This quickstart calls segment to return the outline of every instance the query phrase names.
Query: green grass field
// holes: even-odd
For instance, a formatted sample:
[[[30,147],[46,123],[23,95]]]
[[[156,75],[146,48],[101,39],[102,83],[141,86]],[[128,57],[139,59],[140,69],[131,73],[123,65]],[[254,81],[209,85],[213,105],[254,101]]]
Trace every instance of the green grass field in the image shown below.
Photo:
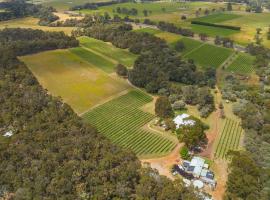
[[[228,57],[232,54],[233,50],[208,44],[205,44],[194,50],[186,54],[185,55],[184,57],[189,59],[193,59],[195,63],[199,65],[204,68],[210,67],[214,68],[218,68]]]
[[[120,63],[128,67],[132,67],[134,62],[137,57],[137,55],[133,54],[127,50],[124,50],[116,47],[109,43],[104,42],[100,40],[97,40],[93,38],[85,37],[80,37],[79,40],[81,45],[86,48],[92,51],[96,54],[100,54],[107,58],[108,59],[112,60],[112,61]]]
[[[54,51],[49,51],[37,54],[26,56],[20,58],[27,65],[44,88],[48,89],[49,93],[55,96],[59,96],[75,110],[79,114],[88,110],[93,106],[101,102],[105,99],[117,94],[131,87],[123,80],[113,79],[104,72],[71,52],[75,50],[56,50]]]
[[[253,64],[255,59],[254,57],[250,55],[245,53],[242,53],[237,56],[237,57],[226,69],[226,71],[238,73],[243,74],[248,74],[253,72],[254,70]]]
[[[194,19],[194,20],[203,22],[214,23],[218,23],[234,19],[241,17],[240,15],[229,13],[216,13],[218,14],[214,14],[210,15],[197,18]]]
[[[140,28],[133,31],[136,32],[141,32],[148,33],[153,35],[163,32],[161,30],[147,27],[148,28]]]
[[[215,157],[218,158],[225,159],[226,156],[229,150],[238,150],[241,136],[243,134],[243,130],[238,122],[235,121],[230,119],[225,119],[224,126],[223,124],[223,129],[220,136],[216,149],[215,153]]]
[[[181,52],[183,56],[184,55],[189,52],[196,48],[197,48],[202,45],[203,45],[203,42],[201,42],[197,40],[192,39],[185,37],[180,40],[181,41],[184,43],[185,47],[185,49]]]
[[[88,50],[80,47],[76,48],[73,48],[69,50],[74,54],[75,54],[80,57],[84,60],[97,67],[108,73],[112,73],[116,70],[114,69],[116,65],[116,64],[109,60]]]
[[[235,34],[240,33],[240,31],[228,29],[216,27],[207,26],[201,25],[193,24],[189,27],[196,33],[204,33],[211,37],[220,36],[225,37],[230,36]]]
[[[138,90],[133,90],[128,93],[110,101],[100,106],[95,108],[87,113],[83,115],[84,120],[94,125],[94,126],[114,143],[127,149],[131,149],[133,151],[139,156],[157,156],[166,154],[170,152],[175,147],[175,143],[157,134],[147,131],[142,128],[145,124],[151,121],[154,117],[154,115],[144,112],[139,108],[152,101],[152,98],[146,94]]]

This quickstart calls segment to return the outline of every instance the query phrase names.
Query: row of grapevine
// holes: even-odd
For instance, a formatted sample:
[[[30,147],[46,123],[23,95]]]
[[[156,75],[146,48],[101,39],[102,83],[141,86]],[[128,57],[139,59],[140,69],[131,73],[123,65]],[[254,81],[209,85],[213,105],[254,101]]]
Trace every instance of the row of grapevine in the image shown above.
[[[242,128],[239,123],[234,121],[234,120],[229,119],[225,119],[225,122],[219,139],[218,144],[216,148],[215,155],[216,158],[222,158],[222,159],[226,158],[226,156],[229,150],[238,150],[241,136],[243,131]]]
[[[226,68],[226,71],[228,71],[243,74],[248,74],[253,72],[254,70],[253,63],[254,65],[254,57],[248,54],[242,53]]]
[[[158,135],[145,130],[144,131],[142,127],[153,119],[154,115],[144,112],[140,108],[141,106],[152,101],[152,98],[144,93],[138,90],[131,90],[128,94],[121,96],[106,103],[92,110],[84,115],[83,118],[88,122],[92,124],[97,127],[97,129],[107,137],[114,143],[119,145],[127,149],[130,149],[140,156],[145,155],[158,155],[165,154],[169,152],[173,149],[175,145],[173,142]]]

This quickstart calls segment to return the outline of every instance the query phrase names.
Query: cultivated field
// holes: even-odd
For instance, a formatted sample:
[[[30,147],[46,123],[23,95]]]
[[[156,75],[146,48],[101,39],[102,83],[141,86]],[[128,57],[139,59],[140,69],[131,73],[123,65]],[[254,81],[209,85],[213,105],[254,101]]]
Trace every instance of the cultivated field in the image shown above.
[[[213,23],[217,23],[218,25],[218,23],[226,21],[235,19],[240,17],[242,16],[230,13],[217,13],[219,14],[214,14],[206,16],[200,17],[193,20],[204,22]]]
[[[115,70],[116,62],[114,62],[90,51],[81,47],[77,47],[79,48],[73,48],[69,50],[74,54],[75,54],[84,60],[88,62],[92,65],[104,71],[105,72],[109,73],[113,73]]]
[[[81,45],[91,51],[96,54],[101,55],[105,58],[110,60],[113,62],[120,63],[128,67],[132,67],[134,62],[137,57],[137,55],[133,54],[127,50],[124,50],[116,47],[109,43],[104,42],[100,40],[97,40],[93,38],[85,37],[80,37],[79,40]]]
[[[113,142],[127,149],[131,149],[139,156],[158,156],[166,154],[170,152],[174,147],[175,143],[157,134],[147,131],[142,128],[145,124],[151,121],[154,117],[154,115],[144,112],[139,108],[152,101],[152,98],[144,93],[138,90],[133,90],[129,92],[129,93],[112,100],[100,106],[95,108],[84,115],[83,118],[88,122],[96,126],[99,131],[101,132]]]
[[[37,54],[21,57],[21,60],[24,61],[37,78],[41,85],[49,91],[53,96],[59,96],[75,110],[79,114],[86,111],[91,107],[103,101],[113,95],[115,95],[129,88],[129,85],[124,81],[112,78],[104,72],[71,52],[75,50],[57,50],[55,51],[49,51]]]
[[[182,38],[182,36],[181,35],[167,32],[162,31],[164,32],[162,32],[155,34],[155,36],[165,40],[168,44],[170,44],[174,43]]]
[[[192,50],[186,54],[185,53],[185,58],[192,59],[196,62],[195,63],[199,65],[204,68],[208,67],[217,68],[232,54],[233,50],[227,48],[219,47],[213,45],[207,44],[205,44],[196,49]]]
[[[27,17],[25,18],[17,19],[5,21],[0,22],[0,29],[7,28],[26,28],[39,29],[45,31],[62,31],[69,35],[72,33],[70,32],[74,29],[71,27],[54,27],[42,26],[38,25],[38,23],[39,19],[31,17]]]
[[[250,55],[245,53],[242,53],[237,56],[237,57],[226,69],[226,71],[238,73],[243,74],[248,74],[253,72],[254,70],[253,64],[255,59],[254,57]]]
[[[203,46],[203,42],[201,42],[197,40],[192,39],[185,37],[179,41],[182,41],[184,44],[185,48],[182,52],[182,55],[184,55],[189,52],[193,50],[194,49],[199,48],[202,44]]]
[[[225,159],[227,154],[229,150],[238,150],[241,136],[243,134],[243,130],[241,127],[240,123],[230,119],[225,119],[224,122],[223,129],[219,138],[219,140],[216,147],[215,153],[215,157],[218,158]]]

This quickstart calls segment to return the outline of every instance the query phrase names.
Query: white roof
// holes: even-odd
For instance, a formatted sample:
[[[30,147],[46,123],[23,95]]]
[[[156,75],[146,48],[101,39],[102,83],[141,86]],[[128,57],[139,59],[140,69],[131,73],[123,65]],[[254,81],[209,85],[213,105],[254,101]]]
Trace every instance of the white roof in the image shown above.
[[[184,182],[186,187],[190,186],[191,185],[191,181],[189,180],[184,178],[183,181]]]
[[[199,189],[203,188],[204,185],[202,181],[198,180],[195,180],[193,183],[194,187]]]
[[[6,137],[10,137],[14,134],[13,133],[12,131],[10,131],[6,132],[3,136]]]
[[[193,172],[194,176],[199,177],[201,174],[201,172],[203,168],[205,160],[199,157],[193,157],[190,163],[190,166],[194,166],[194,168]]]
[[[195,121],[194,120],[186,119],[187,118],[191,116],[185,113],[182,114],[177,116],[173,119],[173,120],[176,125],[176,128],[178,128],[182,125],[189,125],[193,126],[195,123]]]
[[[201,171],[201,175],[202,177],[206,177],[206,175],[208,171],[207,169],[202,169]]]
[[[208,169],[209,167],[209,166],[206,162],[204,165],[204,168]]]

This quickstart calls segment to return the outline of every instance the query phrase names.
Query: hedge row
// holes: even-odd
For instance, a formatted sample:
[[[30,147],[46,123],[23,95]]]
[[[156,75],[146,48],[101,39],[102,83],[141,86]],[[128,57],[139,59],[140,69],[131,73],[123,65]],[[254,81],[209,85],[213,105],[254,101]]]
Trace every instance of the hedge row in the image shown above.
[[[222,28],[234,30],[239,30],[240,32],[241,28],[241,27],[234,26],[224,25],[211,23],[198,21],[191,21],[191,24],[195,24],[200,25],[209,26]]]

